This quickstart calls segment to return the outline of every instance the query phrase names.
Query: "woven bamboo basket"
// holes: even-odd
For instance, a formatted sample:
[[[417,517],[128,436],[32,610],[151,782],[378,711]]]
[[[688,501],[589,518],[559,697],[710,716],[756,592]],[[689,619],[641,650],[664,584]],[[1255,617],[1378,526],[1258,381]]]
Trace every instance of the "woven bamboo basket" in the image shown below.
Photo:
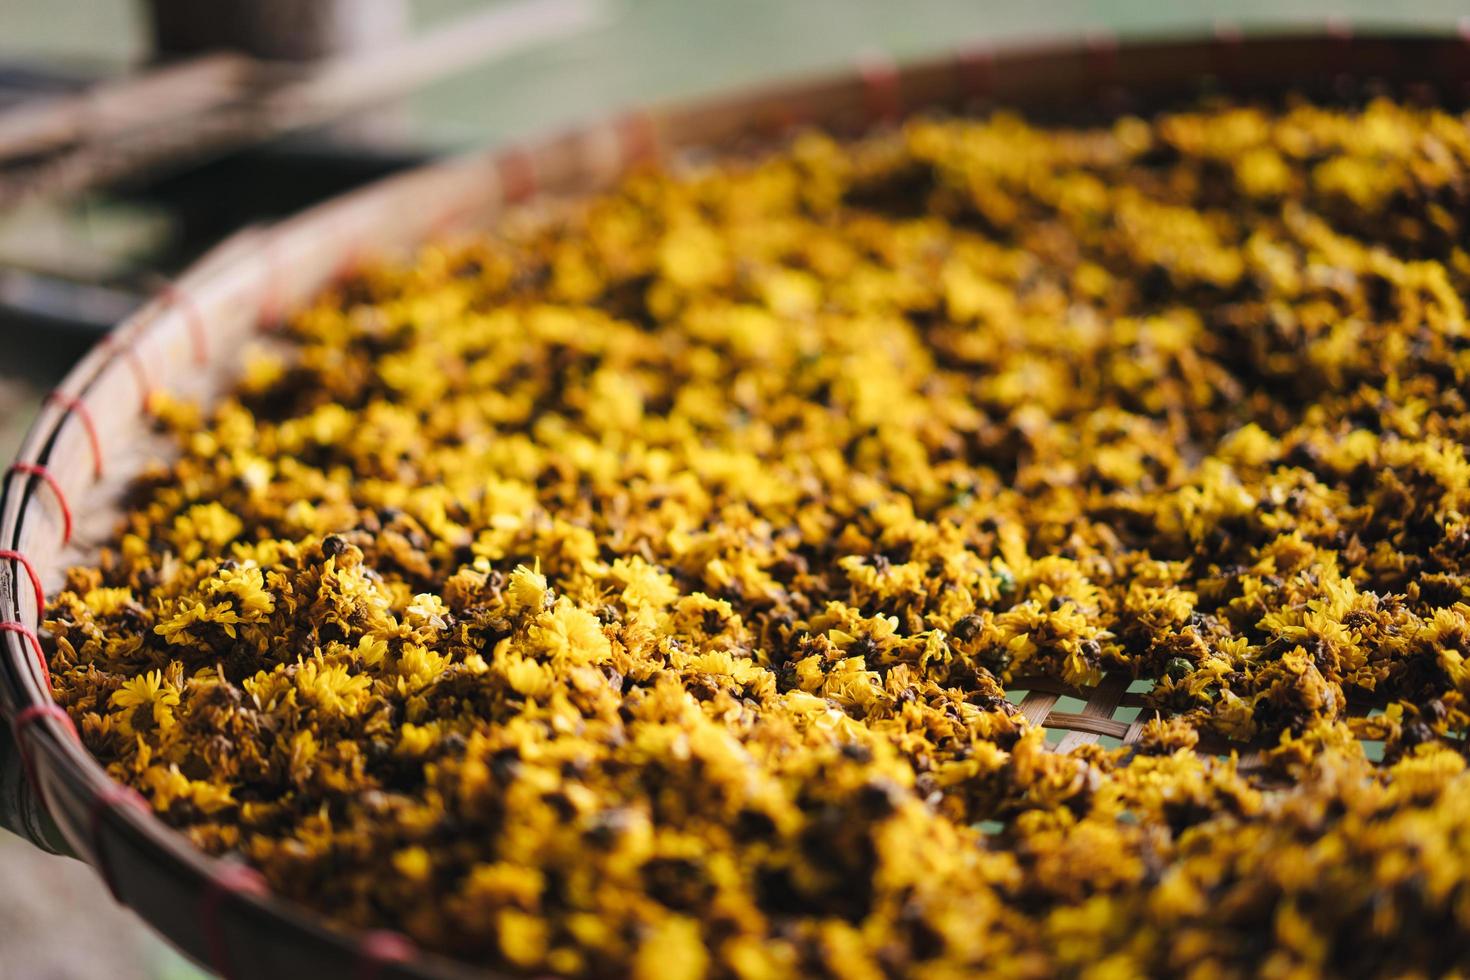
[[[634,113],[515,148],[469,156],[388,180],[271,227],[248,231],[218,247],[88,355],[50,398],[0,488],[0,704],[24,765],[0,765],[0,817],[39,846],[78,855],[93,865],[109,889],[194,960],[228,977],[449,977],[481,975],[464,965],[423,953],[396,933],[347,934],[292,903],[273,897],[246,865],[205,855],[155,818],[137,795],[112,782],[77,740],[65,713],[50,699],[39,621],[44,594],[58,584],[66,565],[90,558],[114,530],[121,492],[160,448],[150,442],[143,408],[149,392],[162,389],[207,400],[230,384],[240,346],[371,254],[402,253],[429,238],[489,226],[507,211],[604,188],[632,165],[651,159],[673,162],[691,151],[767,145],[798,124],[851,133],[918,111],[1003,103],[1030,111],[1105,114],[1180,100],[1209,88],[1248,95],[1295,89],[1325,95],[1377,81],[1405,95],[1462,101],[1470,87],[1470,37],[1360,36],[1337,22],[1315,33],[1249,38],[1227,29],[1201,40],[1124,43],[1094,36],[1084,41],[980,48],[900,69],[879,58],[865,59],[846,75],[671,108]],[[1125,676],[1108,676],[1095,689],[1079,690],[1040,678],[1022,679],[1021,711],[1051,730],[1058,751],[1104,738],[1132,742],[1142,699]],[[1248,765],[1250,746],[1236,747]]]

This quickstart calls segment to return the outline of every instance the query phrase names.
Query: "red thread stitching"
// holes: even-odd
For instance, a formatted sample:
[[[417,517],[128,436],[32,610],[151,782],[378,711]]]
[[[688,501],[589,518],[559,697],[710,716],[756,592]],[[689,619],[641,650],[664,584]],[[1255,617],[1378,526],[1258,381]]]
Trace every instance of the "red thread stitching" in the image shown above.
[[[657,162],[660,158],[660,142],[655,121],[649,112],[641,110],[625,114],[616,122],[616,134],[619,144],[620,164],[624,169],[641,162]]]
[[[101,877],[116,901],[122,901],[102,838],[102,816],[108,810],[117,809],[125,804],[151,816],[152,808],[137,791],[129,787],[112,783],[94,798],[89,809],[89,823],[92,854]]]
[[[1348,60],[1349,50],[1354,39],[1354,29],[1350,20],[1340,15],[1333,15],[1326,18],[1323,25],[1325,34],[1334,42],[1329,51],[1329,69],[1337,79],[1348,74],[1350,66]]]
[[[1233,88],[1240,84],[1240,70],[1238,53],[1243,41],[1243,32],[1237,24],[1223,20],[1216,20],[1213,30],[1215,44],[1213,48],[1216,72],[1226,84]]]
[[[430,225],[428,233],[431,239],[440,239],[449,236],[451,229],[465,222],[469,216],[475,213],[476,207],[461,201],[456,201],[452,206],[448,208]]]
[[[500,154],[496,160],[496,167],[500,182],[502,200],[513,203],[522,202],[535,195],[538,183],[534,159],[526,150],[519,148],[512,148]]]
[[[1096,30],[1088,34],[1086,41],[1088,74],[1090,82],[1105,94],[1107,89],[1116,84],[1119,43],[1117,38],[1112,32],[1105,30]]]
[[[869,120],[873,122],[886,122],[896,120],[902,113],[901,80],[897,68],[886,54],[871,52],[858,58],[857,67],[863,86],[863,94]]]
[[[205,365],[208,359],[207,332],[203,316],[197,304],[187,292],[173,282],[163,280],[159,288],[159,292],[166,307],[178,309],[185,319],[190,336],[196,365]]]
[[[54,390],[48,394],[46,401],[61,408],[67,413],[76,415],[83,424],[91,449],[94,461],[94,477],[99,480],[103,477],[104,467],[100,438],[92,415],[82,398],[73,396],[58,390]]]
[[[994,82],[994,52],[988,45],[975,45],[959,51],[956,56],[956,63],[959,75],[962,94],[967,98],[976,99],[988,98],[992,94]]]
[[[281,269],[277,248],[276,234],[272,231],[268,230],[263,233],[259,250],[263,267],[264,281],[260,306],[257,314],[259,326],[263,329],[273,330],[280,326],[283,319],[284,306],[281,300],[279,280]]]
[[[55,477],[43,466],[26,462],[17,462],[11,465],[8,474],[18,473],[42,479],[48,486],[56,497],[63,519],[63,544],[69,544],[73,531],[73,522],[72,513],[64,492]]]
[[[124,359],[133,375],[141,399],[140,406],[142,412],[147,413],[152,405],[154,390],[145,364],[134,343],[118,343],[118,334],[114,332],[106,334],[101,342],[104,347],[116,356]]]
[[[356,223],[350,211],[344,211],[338,223],[344,229],[338,234],[342,235],[346,244],[343,250],[343,257],[332,274],[334,279],[338,284],[355,276],[361,269],[364,263],[365,247],[355,233]]]
[[[134,345],[130,344],[120,349],[119,353],[127,360],[138,387],[141,401],[139,409],[146,414],[151,410],[154,401],[155,391],[148,376],[145,364],[139,352]]]
[[[1334,40],[1343,41],[1351,41],[1354,32],[1352,22],[1343,15],[1332,15],[1327,17],[1324,23],[1325,33]]]
[[[1456,70],[1455,77],[1463,88],[1470,77],[1470,15],[1464,15],[1459,20],[1457,26],[1459,44],[1454,46],[1457,50],[1452,50],[1451,56]]]
[[[39,799],[43,797],[35,774],[33,754],[28,733],[31,725],[42,718],[51,718],[63,723],[73,740],[80,742],[80,738],[73,722],[67,712],[54,702],[47,702],[43,704],[29,706],[18,713],[13,722],[13,731],[16,744],[20,751],[22,764],[28,783]],[[0,623],[0,628],[12,624]]]
[[[221,977],[232,980],[234,973],[228,964],[229,952],[219,913],[226,899],[247,895],[265,895],[268,890],[264,878],[251,867],[232,861],[219,861],[207,883],[201,903],[201,928],[212,967]]]
[[[417,956],[417,947],[410,939],[398,933],[386,930],[374,930],[363,934],[359,943],[359,958],[355,974],[358,980],[377,980],[386,965],[410,961]]]
[[[24,569],[29,578],[35,594],[37,614],[39,618],[44,613],[45,605],[44,592],[39,575],[30,561],[23,553],[13,550],[0,550],[0,560],[11,560]]]
[[[49,701],[42,704],[28,706],[17,713],[13,723],[13,729],[18,742],[24,742],[26,732],[31,724],[42,718],[51,718],[63,723],[74,739],[80,741],[79,736],[70,715],[58,704]],[[9,624],[0,623],[0,628]]]
[[[51,690],[51,681],[48,666],[43,649],[38,636],[32,628],[22,623],[10,621],[2,621],[0,625],[0,632],[8,632],[17,634],[29,640],[34,654],[34,658],[42,677],[47,690]],[[17,723],[24,713],[35,709],[25,709],[17,718]]]

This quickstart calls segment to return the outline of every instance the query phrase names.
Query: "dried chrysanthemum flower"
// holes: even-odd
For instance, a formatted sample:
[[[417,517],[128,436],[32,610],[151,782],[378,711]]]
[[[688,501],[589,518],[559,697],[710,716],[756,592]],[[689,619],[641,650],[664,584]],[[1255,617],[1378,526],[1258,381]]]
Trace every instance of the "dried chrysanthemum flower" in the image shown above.
[[[1470,970],[1470,701],[1470,351],[1465,314],[1470,133],[1465,116],[1380,99],[1360,109],[1218,105],[1076,129],[1033,125],[1013,115],[929,120],[846,144],[811,133],[763,159],[639,177],[557,218],[376,268],[294,316],[283,353],[255,363],[234,396],[208,412],[159,399],[154,410],[180,441],[179,461],[146,482],[114,548],[94,568],[74,569],[50,611],[55,692],[98,757],[200,847],[249,859],[278,890],[352,927],[392,927],[450,955],[524,972],[656,976],[929,975],[1434,973]],[[1082,686],[1109,674],[1148,683],[1134,739],[1056,751],[1005,693],[1024,675]]]

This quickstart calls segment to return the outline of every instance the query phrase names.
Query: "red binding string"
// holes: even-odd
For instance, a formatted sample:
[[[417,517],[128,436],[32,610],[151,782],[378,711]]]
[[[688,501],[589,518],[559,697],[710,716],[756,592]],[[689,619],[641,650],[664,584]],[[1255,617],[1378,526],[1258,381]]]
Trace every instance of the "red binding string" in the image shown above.
[[[356,980],[378,980],[386,966],[390,964],[408,962],[418,955],[417,946],[409,939],[401,934],[386,930],[373,930],[363,934],[359,940],[357,965],[354,974]]]
[[[1233,47],[1240,45],[1243,41],[1243,31],[1237,23],[1223,19],[1215,19],[1213,27],[1213,34],[1216,42]]]
[[[9,560],[25,570],[34,591],[38,618],[44,611],[45,605],[44,592],[39,575],[27,556],[19,551],[0,549],[0,560]]]
[[[534,160],[530,153],[520,148],[512,148],[501,153],[496,159],[496,168],[500,183],[502,201],[517,203],[527,200],[536,193],[538,182]]]
[[[782,102],[776,105],[770,112],[768,125],[773,136],[780,138],[786,137],[799,130],[806,125],[806,115],[790,104]]]
[[[115,356],[125,360],[134,378],[141,399],[140,408],[145,413],[150,412],[154,394],[154,390],[145,364],[134,343],[119,343],[117,332],[105,334],[101,344]]]
[[[111,782],[106,789],[94,797],[89,808],[90,843],[94,862],[110,893],[117,902],[123,902],[102,839],[103,816],[106,812],[119,809],[125,805],[148,815],[152,815],[152,808],[135,789]]]
[[[36,632],[30,627],[22,623],[11,621],[2,621],[0,625],[0,633],[7,632],[18,634],[28,640],[34,654],[34,659],[38,667],[46,689],[51,690],[51,680],[48,666],[42,645]]]
[[[1329,57],[1329,68],[1333,75],[1335,82],[1350,73],[1350,49],[1354,36],[1354,30],[1350,21],[1342,15],[1333,15],[1326,18],[1323,27],[1328,38],[1335,42],[1331,47]]]
[[[261,329],[270,330],[278,329],[282,325],[284,306],[281,298],[280,279],[281,267],[277,250],[276,234],[271,229],[263,232],[259,251],[263,269],[264,283],[258,315],[258,324]]]
[[[150,412],[154,403],[155,391],[147,372],[145,364],[139,352],[132,343],[120,348],[119,353],[127,362],[138,386],[140,397],[140,409],[145,414]]]
[[[863,94],[868,118],[871,123],[895,121],[902,115],[901,79],[897,68],[891,58],[882,52],[867,52],[857,59],[857,69],[863,85]]]
[[[615,124],[615,132],[618,142],[621,167],[625,169],[640,163],[657,163],[661,157],[660,142],[655,121],[649,111],[639,110],[624,114]]]
[[[72,512],[60,484],[48,469],[37,464],[25,462],[15,462],[8,470],[7,475],[22,474],[43,480],[51,490],[57,500],[63,520],[63,544],[69,544],[73,534],[73,523]]]
[[[1111,32],[1106,30],[1094,30],[1088,34],[1086,39],[1088,80],[1105,99],[1111,96],[1111,91],[1116,85],[1119,44],[1117,37]]]
[[[467,223],[469,217],[476,212],[478,206],[457,200],[429,225],[429,238],[434,239],[442,239],[448,237],[455,228]]]
[[[29,729],[34,723],[43,718],[51,718],[62,723],[74,741],[80,741],[76,728],[69,715],[58,705],[53,702],[47,702],[40,705],[29,706],[18,713],[13,721],[13,734],[21,755],[22,764],[29,784],[39,798],[42,794],[35,774],[33,752],[30,744]]]
[[[57,405],[66,413],[76,415],[83,424],[92,452],[94,464],[94,477],[99,480],[103,477],[104,467],[100,438],[94,419],[83,399],[58,390],[54,390],[46,396],[46,403]]]
[[[365,247],[355,233],[357,224],[351,211],[344,211],[338,223],[343,227],[339,234],[347,244],[343,250],[343,256],[333,273],[333,279],[339,285],[355,276],[361,269],[364,263]]]
[[[1241,75],[1239,54],[1243,41],[1243,33],[1238,24],[1223,20],[1217,20],[1213,28],[1214,44],[1212,50],[1215,64],[1214,69],[1218,77],[1231,89],[1239,88]]]
[[[13,730],[19,743],[24,743],[26,739],[26,732],[32,724],[43,718],[49,718],[61,722],[75,740],[80,740],[74,724],[69,714],[59,704],[49,701],[42,704],[28,706],[17,713],[13,723]],[[0,622],[0,626],[8,625]]]
[[[1458,31],[1459,45],[1446,45],[1451,48],[1451,57],[1454,70],[1453,75],[1463,90],[1470,82],[1470,15],[1465,15],[1458,20]]]
[[[16,744],[20,751],[22,764],[28,782],[39,799],[42,795],[40,786],[37,781],[34,767],[33,752],[30,744],[29,729],[36,722],[44,718],[50,718],[62,723],[74,741],[81,741],[72,720],[65,710],[55,703],[49,701],[43,704],[28,706],[16,714],[12,728]],[[10,624],[0,623],[0,628]]]
[[[160,280],[158,290],[166,308],[177,309],[184,317],[191,341],[195,363],[204,366],[208,360],[207,333],[206,325],[201,311],[191,295],[181,287],[168,280]]]
[[[221,977],[231,980],[235,975],[229,964],[229,950],[220,915],[226,900],[248,895],[263,895],[269,892],[264,878],[251,867],[234,861],[222,860],[215,863],[214,871],[207,882],[201,902],[201,928],[210,965]]]
[[[956,54],[956,64],[962,97],[969,99],[984,99],[992,96],[994,83],[994,51],[989,45],[979,44],[966,47]]]

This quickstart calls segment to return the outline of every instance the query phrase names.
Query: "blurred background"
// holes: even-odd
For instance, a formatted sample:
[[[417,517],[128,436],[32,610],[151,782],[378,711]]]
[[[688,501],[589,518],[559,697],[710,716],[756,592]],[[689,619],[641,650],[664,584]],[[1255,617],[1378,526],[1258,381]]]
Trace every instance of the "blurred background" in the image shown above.
[[[1359,31],[1470,30],[1463,0],[1399,4],[1361,0],[1224,0],[1214,3],[1159,4],[1153,0],[1051,0],[1045,4],[931,0],[91,0],[0,0],[0,462],[11,458],[42,397],[80,355],[156,288],[157,276],[176,272],[233,229],[293,212],[317,200],[445,153],[510,140],[630,106],[684,98],[778,78],[837,69],[875,50],[904,61],[978,42],[1111,31],[1132,35],[1199,35],[1226,21],[1249,32],[1336,20]],[[76,861],[47,854],[0,830],[0,980],[202,977],[110,898],[93,871]]]

